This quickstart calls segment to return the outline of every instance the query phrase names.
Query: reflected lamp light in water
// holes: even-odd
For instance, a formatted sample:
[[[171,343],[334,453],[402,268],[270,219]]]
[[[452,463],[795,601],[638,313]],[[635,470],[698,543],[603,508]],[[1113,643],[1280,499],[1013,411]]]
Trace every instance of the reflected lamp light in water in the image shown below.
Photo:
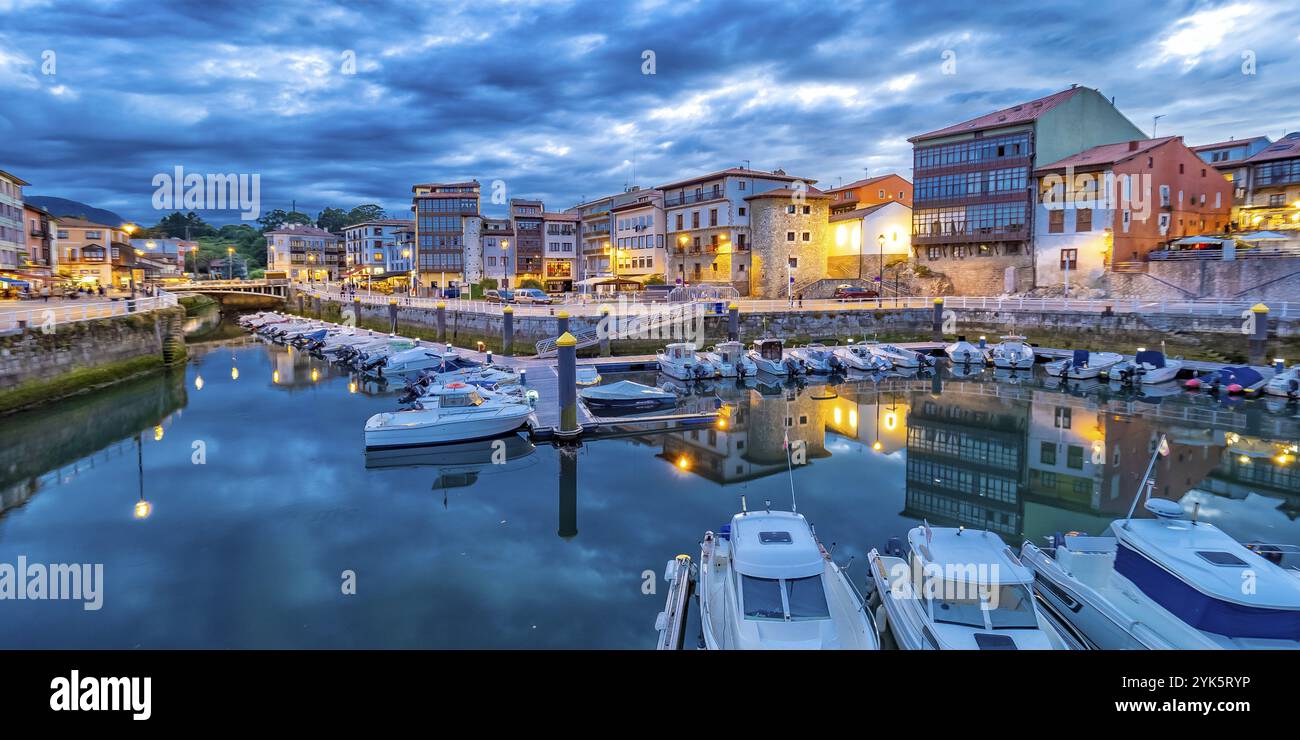
[[[161,424],[155,426],[153,432],[155,441],[161,441],[164,436],[164,429]]]
[[[204,385],[204,381],[201,375],[195,375],[194,386],[196,391],[202,390]]]
[[[238,380],[239,376],[239,372],[237,367],[232,367],[231,372],[231,380]]]
[[[152,505],[149,501],[141,499],[135,503],[133,509],[133,517],[137,520],[143,520],[148,518],[152,512]]]
[[[278,370],[274,370],[272,378],[273,383],[277,384],[279,383],[280,375]]]

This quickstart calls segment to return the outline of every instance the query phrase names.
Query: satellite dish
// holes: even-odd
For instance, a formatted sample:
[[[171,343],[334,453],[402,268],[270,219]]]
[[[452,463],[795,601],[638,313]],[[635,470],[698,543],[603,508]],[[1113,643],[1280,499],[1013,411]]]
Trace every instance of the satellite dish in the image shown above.
[[[1158,518],[1165,519],[1176,519],[1184,517],[1183,507],[1178,502],[1166,499],[1153,498],[1146,501],[1144,505],[1146,509]]]

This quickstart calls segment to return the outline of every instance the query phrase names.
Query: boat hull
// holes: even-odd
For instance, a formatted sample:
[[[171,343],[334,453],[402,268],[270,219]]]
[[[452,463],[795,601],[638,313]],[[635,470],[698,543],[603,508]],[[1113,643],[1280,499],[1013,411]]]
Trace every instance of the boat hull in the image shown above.
[[[520,411],[484,419],[476,419],[472,421],[451,421],[411,427],[384,427],[365,430],[365,446],[367,450],[397,449],[438,444],[468,442],[499,437],[516,431],[527,423],[532,410],[522,406]]]

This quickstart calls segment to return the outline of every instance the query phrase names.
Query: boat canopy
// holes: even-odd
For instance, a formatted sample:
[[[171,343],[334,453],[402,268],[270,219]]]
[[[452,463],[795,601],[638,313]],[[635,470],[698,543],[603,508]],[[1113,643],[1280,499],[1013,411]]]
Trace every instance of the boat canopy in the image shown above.
[[[1162,352],[1151,350],[1145,350],[1137,353],[1135,357],[1135,363],[1150,365],[1157,369],[1166,367],[1165,357]]]
[[[1233,638],[1300,640],[1300,583],[1276,566],[1262,559],[1210,524],[1176,520],[1134,520],[1111,527],[1118,537],[1115,569],[1165,609],[1197,629]],[[1245,572],[1251,572],[1254,584],[1249,594],[1243,586]]]
[[[756,511],[737,514],[732,520],[731,529],[735,568],[741,574],[765,579],[798,578],[823,574],[825,565],[821,550],[807,521],[797,513],[773,511]]]
[[[1074,367],[1084,368],[1088,366],[1088,363],[1090,354],[1088,350],[1073,350],[1072,362]]]
[[[1218,381],[1224,384],[1237,384],[1249,388],[1263,381],[1263,376],[1253,368],[1245,366],[1239,367],[1229,366],[1219,369],[1218,374]]]
[[[675,401],[676,397],[672,393],[631,381],[624,380],[606,385],[587,388],[579,391],[579,395],[585,399],[593,400],[616,401],[641,400]]]
[[[778,361],[783,359],[783,342],[779,339],[770,338],[768,339],[760,339],[754,341],[754,347],[762,358],[769,360],[774,360]]]

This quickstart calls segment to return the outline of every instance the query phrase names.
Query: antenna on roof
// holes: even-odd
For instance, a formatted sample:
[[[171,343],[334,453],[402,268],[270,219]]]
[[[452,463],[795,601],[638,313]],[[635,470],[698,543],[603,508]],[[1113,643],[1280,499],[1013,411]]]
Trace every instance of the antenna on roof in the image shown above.
[[[1161,114],[1153,116],[1153,121],[1152,138],[1156,138],[1156,132],[1158,124],[1158,119],[1165,117],[1166,114]]]

